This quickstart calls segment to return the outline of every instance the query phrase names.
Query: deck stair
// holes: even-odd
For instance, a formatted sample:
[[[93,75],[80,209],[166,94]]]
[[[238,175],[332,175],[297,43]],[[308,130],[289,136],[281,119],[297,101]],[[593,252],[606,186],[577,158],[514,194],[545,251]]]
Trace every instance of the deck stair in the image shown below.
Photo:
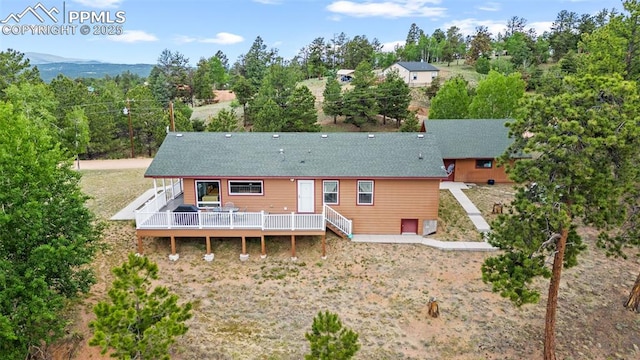
[[[326,227],[338,236],[343,239],[349,239],[349,234],[346,233],[340,229],[336,226],[330,223],[331,222],[326,222]]]
[[[323,210],[325,221],[326,227],[343,239],[352,239],[352,220],[345,217],[332,208],[325,204]]]

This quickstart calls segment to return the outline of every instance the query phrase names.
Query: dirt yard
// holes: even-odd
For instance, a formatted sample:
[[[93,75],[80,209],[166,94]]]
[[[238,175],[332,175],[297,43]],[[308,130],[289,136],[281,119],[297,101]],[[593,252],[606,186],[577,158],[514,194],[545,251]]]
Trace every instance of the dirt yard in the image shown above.
[[[214,239],[215,260],[209,264],[202,259],[205,249],[203,240],[178,240],[178,251],[181,257],[177,262],[168,261],[169,245],[168,239],[146,239],[144,252],[160,266],[160,283],[179,295],[182,300],[194,303],[194,316],[188,323],[191,330],[174,345],[173,359],[302,359],[309,346],[304,336],[318,311],[329,310],[338,313],[345,325],[358,333],[362,347],[355,359],[447,359],[468,360],[491,359],[532,359],[541,357],[547,282],[541,279],[537,285],[542,292],[542,303],[518,308],[491,291],[490,286],[481,282],[480,266],[489,253],[447,252],[416,245],[355,244],[329,235],[327,260],[321,260],[319,238],[301,238],[297,244],[298,261],[290,261],[290,245],[288,239],[273,238],[267,241],[267,258],[261,260],[259,240],[250,240],[248,244],[249,261],[239,261],[240,243],[239,239]],[[577,267],[563,271],[558,316],[558,359],[640,359],[640,317],[621,307],[640,267],[637,259],[608,259],[593,247],[593,235],[586,232],[589,249]],[[123,261],[128,252],[135,251],[135,229],[131,222],[109,223],[104,240],[111,246],[95,260],[99,281],[76,312],[75,359],[108,359],[85,344],[91,334],[85,324],[93,317],[91,310],[94,303],[103,298],[112,278],[109,270]],[[107,207],[100,212],[106,218],[126,204],[127,200],[110,201],[101,197],[115,197],[117,192],[104,192],[105,184],[128,182],[130,187],[142,190],[149,185],[147,179],[140,179],[143,169],[113,171],[85,171],[83,186],[95,199],[91,206]],[[498,199],[504,199],[506,189],[477,187],[471,190],[479,195],[501,190],[493,195],[478,196],[488,205],[477,204],[481,211]],[[426,304],[431,295],[439,299],[441,316],[435,319],[428,317]]]

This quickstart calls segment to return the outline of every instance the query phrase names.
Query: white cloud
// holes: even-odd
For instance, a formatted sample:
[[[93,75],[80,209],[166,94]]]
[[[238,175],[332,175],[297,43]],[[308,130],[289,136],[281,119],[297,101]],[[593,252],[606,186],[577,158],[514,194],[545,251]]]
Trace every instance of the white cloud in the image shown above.
[[[382,44],[382,48],[381,51],[386,52],[395,52],[395,51],[397,47],[401,47],[405,45],[406,41],[402,40],[398,40],[398,41],[387,42]]]
[[[267,5],[278,5],[282,4],[282,1],[280,0],[253,0],[254,2]]]
[[[488,2],[483,5],[479,5],[475,7],[478,9],[484,11],[489,11],[493,12],[498,11],[501,9],[501,5],[499,3],[493,2]]]
[[[359,2],[351,1],[341,0],[333,2],[326,7],[328,11],[342,15],[357,17],[385,17],[389,18],[410,17],[444,17],[447,8],[429,6],[426,4],[439,4],[441,0],[400,0],[374,1]]]
[[[244,38],[242,36],[230,33],[224,32],[220,32],[215,35],[215,37],[196,40],[199,42],[206,43],[210,43],[226,45],[239,43],[244,41]]]
[[[75,2],[84,6],[101,9],[108,8],[114,8],[119,6],[122,2],[122,0],[72,0]]]
[[[198,38],[190,36],[184,35],[178,35],[174,36],[174,42],[179,44],[196,43],[211,43],[224,45],[228,45],[242,42],[245,40],[242,36],[225,32],[221,32],[210,38]]]
[[[481,26],[485,26],[494,38],[499,32],[503,33],[506,28],[506,21],[486,20],[480,20],[472,18],[467,19],[456,20],[449,22],[445,23],[442,28],[444,32],[445,31],[452,26],[455,26],[459,28],[462,35],[466,37],[468,35],[474,35],[476,32],[476,27]]]
[[[107,36],[107,39],[116,42],[130,43],[143,42],[151,42],[158,41],[158,38],[154,35],[141,30],[125,30],[122,35],[117,35]]]
[[[551,31],[551,26],[552,28],[553,22],[551,21],[546,21],[544,22],[533,22],[528,24],[528,28],[533,28],[538,36],[542,35],[545,31]]]
[[[182,44],[196,42],[197,40],[197,38],[192,37],[184,35],[176,35],[174,38],[174,42],[179,43],[177,44]]]

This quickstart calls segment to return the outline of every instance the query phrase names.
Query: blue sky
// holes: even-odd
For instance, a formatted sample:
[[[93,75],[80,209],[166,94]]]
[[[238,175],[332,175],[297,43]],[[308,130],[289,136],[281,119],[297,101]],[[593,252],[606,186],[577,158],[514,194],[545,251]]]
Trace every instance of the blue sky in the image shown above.
[[[246,53],[257,36],[261,36],[268,47],[279,49],[279,54],[287,60],[318,36],[328,40],[343,31],[350,39],[357,35],[365,35],[370,39],[376,38],[390,50],[395,43],[404,41],[411,24],[415,23],[429,35],[437,28],[445,30],[455,24],[466,34],[472,33],[476,26],[487,26],[493,35],[504,30],[506,22],[512,16],[524,17],[539,34],[548,29],[561,10],[593,14],[604,8],[622,10],[622,0],[492,0],[488,1],[456,0],[351,0],[329,1],[303,0],[186,0],[182,1],[120,0],[43,0],[39,1],[0,0],[0,49],[12,48],[22,52],[46,53],[64,57],[94,60],[116,63],[155,63],[164,48],[184,54],[193,66],[202,57],[210,57],[218,50],[224,51],[232,64],[241,54]],[[48,31],[64,31],[61,35],[32,34],[30,25],[46,25]],[[91,31],[123,31],[122,35],[107,36],[79,33],[83,24]],[[81,23],[78,19],[68,20],[82,15],[92,17]],[[25,12],[28,8],[37,9],[33,12]],[[43,21],[39,20],[34,13],[38,14]]]

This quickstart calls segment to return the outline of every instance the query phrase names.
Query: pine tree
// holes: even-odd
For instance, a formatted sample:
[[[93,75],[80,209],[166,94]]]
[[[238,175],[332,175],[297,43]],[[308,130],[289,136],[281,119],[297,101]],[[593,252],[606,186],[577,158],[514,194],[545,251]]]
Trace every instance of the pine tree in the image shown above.
[[[368,62],[364,61],[357,66],[354,72],[354,78],[352,81],[353,89],[345,93],[343,97],[344,103],[344,113],[347,117],[345,122],[353,124],[360,128],[365,122],[376,122],[375,117],[378,113],[377,103],[374,85],[375,79],[371,66]]]
[[[255,89],[247,79],[242,76],[238,76],[235,81],[232,87],[233,92],[235,93],[238,101],[243,107],[243,125],[247,126],[248,121],[247,106],[248,103],[255,94]]]
[[[320,126],[317,122],[318,118],[318,114],[315,105],[315,97],[307,86],[298,86],[293,90],[292,94],[288,97],[286,106],[283,113],[283,117],[285,118],[285,126],[278,131],[297,132],[312,132],[320,130]]]
[[[349,329],[343,327],[342,323],[337,314],[326,311],[317,314],[313,321],[311,332],[305,334],[306,339],[310,342],[311,352],[305,356],[305,360],[347,360],[352,358],[360,348],[358,340],[358,334]]]
[[[383,114],[383,124],[386,124],[386,118],[388,117],[396,119],[397,127],[399,128],[402,121],[409,115],[409,105],[411,101],[411,96],[409,87],[399,75],[397,71],[394,71],[387,74],[384,81],[380,83],[377,89],[378,106],[380,114]]]
[[[158,266],[146,257],[129,254],[128,261],[112,270],[116,278],[108,292],[109,300],[100,302],[93,308],[97,318],[89,324],[94,334],[88,343],[93,346],[100,346],[102,355],[111,350],[111,356],[121,359],[170,359],[169,352],[170,347],[175,341],[175,337],[183,335],[189,330],[184,323],[191,318],[191,303],[177,305],[178,297],[170,293],[166,287],[159,286],[151,289],[151,280],[158,280]]]
[[[242,131],[243,129],[239,122],[238,118],[234,111],[229,109],[223,109],[214,116],[209,119],[209,122],[206,127],[206,131],[215,132],[233,132]]]
[[[323,110],[326,115],[333,116],[334,124],[338,123],[337,122],[337,116],[342,115],[342,111],[343,104],[341,88],[340,84],[335,76],[331,76],[327,79],[323,95],[324,99],[323,104]]]
[[[518,184],[516,194],[509,213],[499,217],[492,225],[490,243],[503,250],[502,254],[488,258],[482,266],[483,280],[492,284],[494,290],[518,305],[537,301],[540,295],[530,284],[536,276],[550,277],[545,325],[544,360],[555,360],[555,330],[558,296],[562,268],[574,266],[577,262],[579,253],[585,248],[576,230],[577,224],[583,224],[606,232],[619,227],[628,218],[631,207],[620,205],[626,194],[637,194],[638,162],[640,149],[637,111],[640,107],[640,99],[636,85],[622,80],[620,76],[597,77],[589,75],[580,78],[566,77],[562,93],[551,97],[538,95],[528,98],[510,128],[510,134],[516,140],[503,156],[510,177]],[[512,166],[509,161],[514,153],[535,155],[529,160],[517,160]]]

